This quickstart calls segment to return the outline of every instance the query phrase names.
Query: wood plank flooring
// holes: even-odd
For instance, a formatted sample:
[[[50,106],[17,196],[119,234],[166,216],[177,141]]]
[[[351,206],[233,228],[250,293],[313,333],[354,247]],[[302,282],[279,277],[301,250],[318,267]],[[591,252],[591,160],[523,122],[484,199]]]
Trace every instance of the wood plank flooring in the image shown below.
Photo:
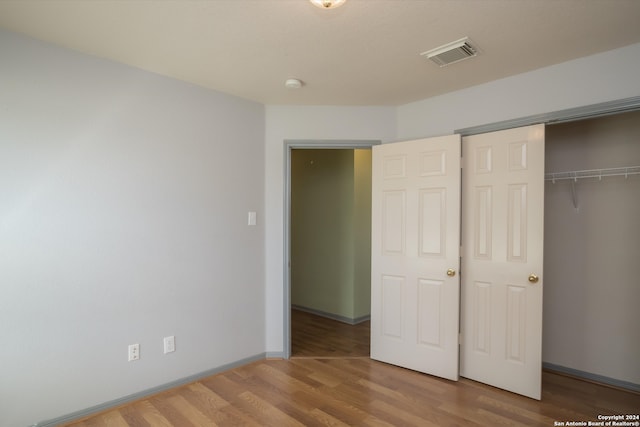
[[[370,320],[355,325],[351,325],[341,322],[298,310],[291,310],[291,349],[292,357],[368,357],[370,353]]]
[[[67,424],[68,427],[112,427],[295,426],[554,426],[554,422],[581,421],[597,421],[597,415],[637,414],[640,410],[640,395],[593,384],[547,372],[543,373],[543,401],[537,401],[465,379],[453,382],[371,360],[367,357],[357,356],[363,349],[361,344],[340,344],[338,337],[324,350],[319,349],[321,340],[306,333],[312,343],[298,342],[300,356],[285,360],[264,360],[206,378],[109,411],[78,422]],[[325,322],[321,319],[312,319],[305,315],[306,322],[317,326]],[[307,355],[314,349],[326,355],[316,358]],[[360,330],[354,334],[358,341],[366,331]]]

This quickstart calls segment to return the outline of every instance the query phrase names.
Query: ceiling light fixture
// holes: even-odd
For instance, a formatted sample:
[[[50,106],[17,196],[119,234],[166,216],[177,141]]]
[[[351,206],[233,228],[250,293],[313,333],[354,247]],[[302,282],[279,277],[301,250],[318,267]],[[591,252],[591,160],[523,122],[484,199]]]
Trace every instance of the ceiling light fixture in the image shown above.
[[[310,0],[312,4],[313,4],[318,7],[324,9],[333,9],[338,7],[342,5],[347,1],[345,0]]]
[[[285,87],[289,89],[297,89],[301,88],[303,84],[301,80],[293,78],[290,78],[285,81]]]

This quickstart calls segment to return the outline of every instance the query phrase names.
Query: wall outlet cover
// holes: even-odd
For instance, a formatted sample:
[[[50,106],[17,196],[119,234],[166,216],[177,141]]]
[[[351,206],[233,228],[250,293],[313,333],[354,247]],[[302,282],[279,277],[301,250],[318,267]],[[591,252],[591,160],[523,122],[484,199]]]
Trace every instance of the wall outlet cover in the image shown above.
[[[169,337],[165,337],[163,342],[164,344],[164,354],[170,353],[175,351],[175,337],[173,336],[167,336]]]
[[[137,344],[132,344],[128,346],[128,361],[132,361],[139,360],[140,358],[140,348],[139,344],[135,343]]]

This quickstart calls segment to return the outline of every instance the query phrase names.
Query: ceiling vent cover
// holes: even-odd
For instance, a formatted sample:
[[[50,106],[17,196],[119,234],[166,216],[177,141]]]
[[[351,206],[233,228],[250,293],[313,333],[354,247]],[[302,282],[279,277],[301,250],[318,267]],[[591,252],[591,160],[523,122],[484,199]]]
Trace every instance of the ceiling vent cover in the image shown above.
[[[475,47],[470,44],[469,40],[467,37],[444,45],[422,53],[420,55],[430,59],[441,67],[473,57],[477,55],[478,51]]]

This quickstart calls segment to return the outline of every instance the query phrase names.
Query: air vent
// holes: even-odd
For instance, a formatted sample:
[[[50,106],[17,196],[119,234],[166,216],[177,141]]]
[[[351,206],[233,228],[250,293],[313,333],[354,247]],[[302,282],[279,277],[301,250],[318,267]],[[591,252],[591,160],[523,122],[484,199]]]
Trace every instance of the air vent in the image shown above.
[[[475,47],[471,45],[467,37],[464,38],[422,53],[420,55],[430,59],[441,67],[476,56],[478,51]]]

